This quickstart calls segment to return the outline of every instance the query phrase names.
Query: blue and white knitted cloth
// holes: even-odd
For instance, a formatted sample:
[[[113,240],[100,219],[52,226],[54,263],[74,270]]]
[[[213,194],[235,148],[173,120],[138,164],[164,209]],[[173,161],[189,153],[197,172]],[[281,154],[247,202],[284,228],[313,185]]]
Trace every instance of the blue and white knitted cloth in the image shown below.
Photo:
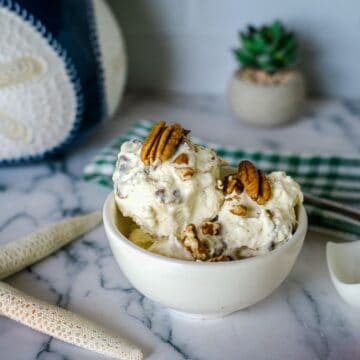
[[[114,111],[122,92],[126,71],[126,59],[120,30],[104,0],[53,0],[49,1],[29,0],[0,0],[0,165],[36,160],[65,150]],[[113,65],[117,63],[116,72]]]

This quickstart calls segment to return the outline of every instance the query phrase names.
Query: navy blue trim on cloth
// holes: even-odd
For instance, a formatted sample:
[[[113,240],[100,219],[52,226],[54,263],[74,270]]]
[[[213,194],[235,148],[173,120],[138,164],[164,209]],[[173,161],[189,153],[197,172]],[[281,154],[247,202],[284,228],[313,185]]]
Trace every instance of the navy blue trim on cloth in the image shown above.
[[[40,160],[51,155],[62,153],[69,147],[91,130],[107,115],[107,108],[104,89],[104,78],[100,50],[98,42],[93,5],[91,0],[53,0],[49,1],[39,0],[0,0],[0,5],[15,13],[30,24],[43,36],[58,55],[63,59],[69,78],[73,85],[76,96],[77,110],[72,129],[65,140],[60,144],[42,154],[18,159],[0,161],[0,165],[15,164]]]

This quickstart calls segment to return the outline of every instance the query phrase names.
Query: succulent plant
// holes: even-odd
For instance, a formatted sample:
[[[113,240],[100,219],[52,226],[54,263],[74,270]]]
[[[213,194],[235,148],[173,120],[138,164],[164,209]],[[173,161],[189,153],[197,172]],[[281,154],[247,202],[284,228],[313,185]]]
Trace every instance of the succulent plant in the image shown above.
[[[280,21],[276,20],[270,25],[265,25],[261,27],[248,26],[247,30],[239,34],[242,45],[242,47],[234,50],[235,57],[244,68],[262,69],[271,74],[280,70],[289,68],[295,65],[298,61],[298,44],[294,33],[287,30]]]

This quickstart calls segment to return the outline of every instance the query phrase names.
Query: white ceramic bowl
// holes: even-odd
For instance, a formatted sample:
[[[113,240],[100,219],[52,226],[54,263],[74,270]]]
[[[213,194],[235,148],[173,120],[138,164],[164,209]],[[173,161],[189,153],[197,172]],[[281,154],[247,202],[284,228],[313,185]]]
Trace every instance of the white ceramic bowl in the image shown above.
[[[116,206],[113,192],[106,199],[103,210],[103,220],[106,233],[113,253],[117,262],[125,275],[134,287],[147,297],[170,308],[202,318],[212,318],[226,315],[254,304],[272,293],[283,281],[291,270],[302,247],[307,229],[307,216],[303,206],[299,206],[299,222],[296,232],[288,242],[265,255],[247,259],[227,262],[205,263],[174,259],[152,253],[139,247],[127,239],[130,224],[132,220],[123,216],[118,210]]]

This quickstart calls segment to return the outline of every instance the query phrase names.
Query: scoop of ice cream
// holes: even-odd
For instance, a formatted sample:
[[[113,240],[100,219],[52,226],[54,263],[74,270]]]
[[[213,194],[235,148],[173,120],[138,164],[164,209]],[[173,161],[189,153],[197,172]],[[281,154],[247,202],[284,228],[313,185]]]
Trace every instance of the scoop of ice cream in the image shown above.
[[[265,253],[273,249],[278,244],[288,240],[291,236],[296,226],[297,219],[296,212],[296,205],[302,202],[303,198],[299,185],[290,177],[283,172],[273,172],[267,176],[272,192],[271,198],[263,205],[259,205],[249,197],[245,190],[240,195],[234,192],[226,197],[223,205],[219,213],[218,221],[222,224],[221,235],[226,244],[226,249],[224,254],[233,256],[238,250],[242,251],[242,257],[251,256]]]
[[[177,149],[168,160],[162,162],[158,161],[151,165],[145,165],[140,158],[140,153],[142,145],[141,141],[133,140],[124,143],[121,147],[113,177],[115,196],[117,206],[124,215],[132,218],[145,232],[158,237],[168,236],[178,234],[187,224],[192,223],[199,225],[203,220],[212,218],[217,215],[223,202],[223,193],[216,188],[216,181],[220,176],[221,159],[211,149],[192,144],[187,141],[180,144]]]
[[[223,204],[217,216],[211,221],[205,221],[199,226],[193,227],[193,234],[207,251],[209,260],[222,256],[229,256],[233,259],[255,256],[267,253],[273,249],[279,244],[288,241],[296,227],[297,220],[296,207],[303,199],[299,185],[290,177],[283,172],[274,172],[267,176],[272,192],[271,198],[264,204],[260,205],[249,196],[245,190],[240,193],[234,191],[226,196]],[[189,250],[185,249],[186,243],[181,250],[181,241],[173,236],[155,242],[148,250],[167,256],[185,259],[189,258]],[[192,253],[192,257],[196,259],[196,254]]]

